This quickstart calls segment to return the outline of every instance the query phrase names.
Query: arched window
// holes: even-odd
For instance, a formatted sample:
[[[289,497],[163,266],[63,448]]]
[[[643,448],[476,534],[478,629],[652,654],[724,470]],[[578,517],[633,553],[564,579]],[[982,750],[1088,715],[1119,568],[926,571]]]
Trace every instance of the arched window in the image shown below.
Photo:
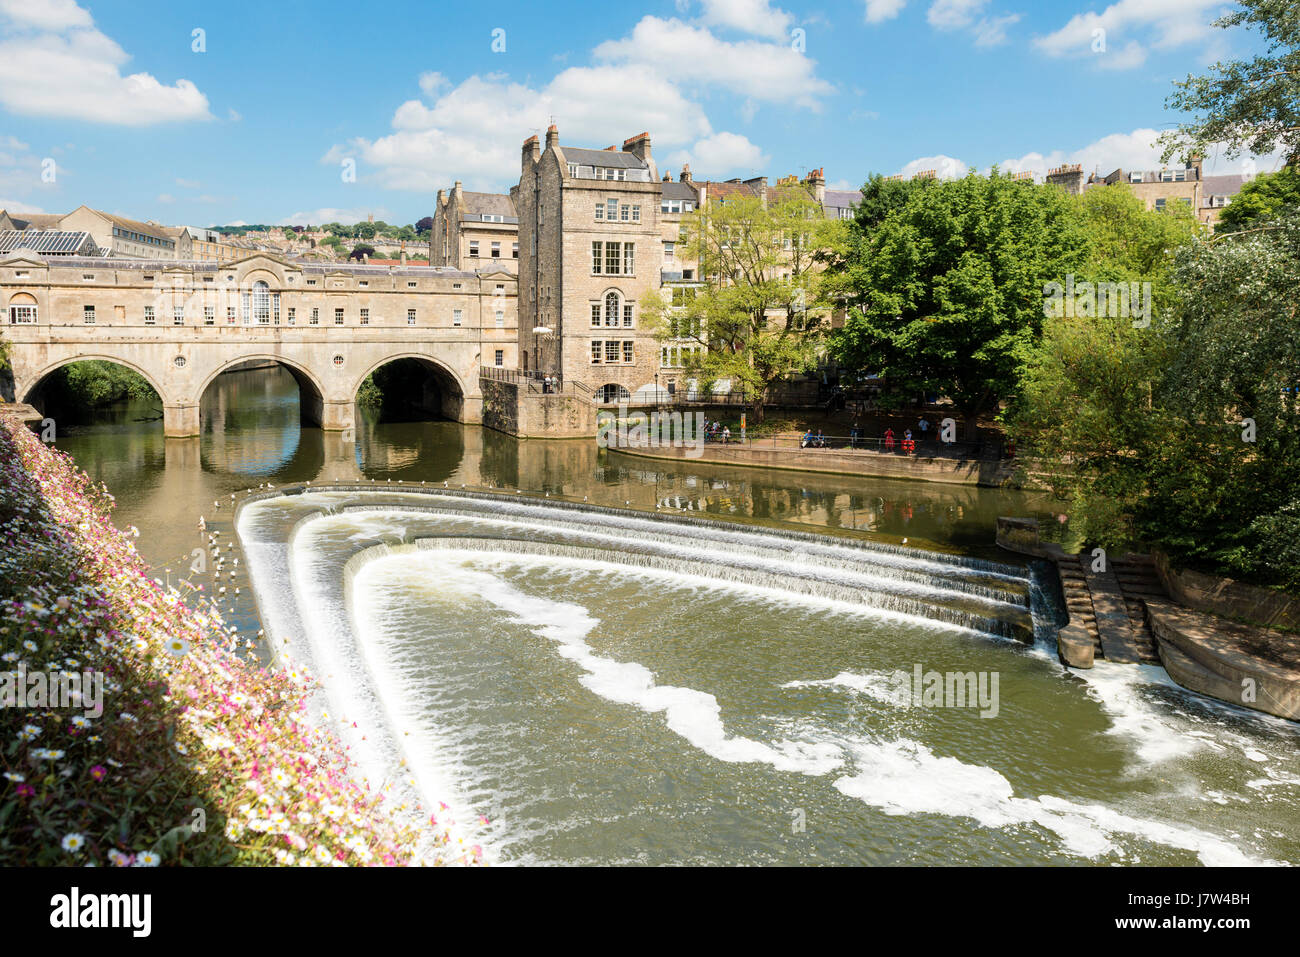
[[[613,403],[621,401],[627,401],[631,399],[631,393],[626,387],[616,383],[609,383],[600,387],[597,393],[598,398],[601,403]]]
[[[29,293],[16,293],[9,301],[9,323],[14,324],[37,324],[37,300]]]
[[[263,281],[256,281],[253,286],[253,311],[258,324],[269,324],[271,311],[270,304],[270,293],[268,284]]]
[[[614,291],[610,291],[605,298],[605,310],[604,325],[607,327],[615,327],[619,325],[620,317],[620,298],[618,293]]]

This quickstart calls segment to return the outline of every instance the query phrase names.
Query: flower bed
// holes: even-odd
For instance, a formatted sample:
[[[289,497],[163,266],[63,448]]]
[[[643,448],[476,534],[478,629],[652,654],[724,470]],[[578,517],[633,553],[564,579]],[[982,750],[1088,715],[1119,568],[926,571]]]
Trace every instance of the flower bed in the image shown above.
[[[304,680],[238,660],[216,610],[189,608],[176,592],[151,579],[128,534],[109,522],[112,496],[11,417],[0,414],[0,672],[8,672],[9,706],[0,707],[0,865],[308,864],[312,865],[478,863],[481,852],[449,837],[450,822],[430,821],[431,831],[394,822],[407,807],[391,807],[352,776],[345,751],[332,734],[309,724],[302,702],[311,688]],[[11,679],[19,671],[49,675],[95,673],[103,679],[102,714],[92,717],[89,696],[76,707],[52,707],[53,701],[36,698]],[[432,847],[431,860],[413,859],[420,846]]]

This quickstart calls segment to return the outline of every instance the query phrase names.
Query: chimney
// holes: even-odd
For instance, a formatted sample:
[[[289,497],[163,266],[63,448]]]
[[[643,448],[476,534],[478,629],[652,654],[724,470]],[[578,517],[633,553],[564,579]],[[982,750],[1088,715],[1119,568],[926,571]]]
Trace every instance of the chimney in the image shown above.
[[[825,199],[825,185],[824,168],[820,167],[811,171],[806,178],[806,183],[811,187],[816,201],[820,204],[824,203]]]
[[[445,206],[446,200],[446,190],[441,188],[438,192],[437,197],[438,206],[441,207]]]
[[[1192,154],[1187,161],[1187,168],[1196,170],[1196,180],[1200,182],[1203,178],[1202,170],[1203,164],[1203,157],[1198,154]]]
[[[545,142],[547,151],[559,146],[559,138],[557,126],[553,122],[547,129]]]
[[[407,261],[407,253],[403,244],[400,254],[400,260],[402,266],[406,265]]]
[[[631,153],[643,162],[648,162],[651,155],[651,146],[649,132],[642,132],[624,141],[623,146],[623,151]]]
[[[672,177],[670,172],[665,172],[662,178],[662,182],[672,182]]]
[[[681,182],[689,183],[693,183],[691,171],[689,164],[684,164],[679,177]]]
[[[530,161],[534,164],[538,161],[540,154],[539,142],[537,135],[533,135],[524,141],[522,146],[521,167],[526,169]]]

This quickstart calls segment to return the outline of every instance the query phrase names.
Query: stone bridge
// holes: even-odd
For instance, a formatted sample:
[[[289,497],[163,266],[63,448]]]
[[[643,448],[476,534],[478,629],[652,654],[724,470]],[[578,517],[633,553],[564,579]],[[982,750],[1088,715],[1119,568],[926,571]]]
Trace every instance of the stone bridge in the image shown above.
[[[428,411],[465,423],[482,422],[481,365],[515,368],[518,358],[514,276],[504,272],[465,272],[442,267],[297,264],[262,253],[228,264],[99,259],[45,260],[20,254],[0,261],[0,329],[9,347],[13,381],[0,385],[8,400],[41,405],[40,385],[53,371],[78,360],[108,360],[138,372],[160,396],[166,436],[197,436],[201,429],[200,407],[206,390],[220,374],[249,361],[272,361],[284,367],[298,382],[303,419],[333,432],[353,429],[357,391],[368,375],[396,359],[417,359],[427,372],[422,393],[410,398]]]

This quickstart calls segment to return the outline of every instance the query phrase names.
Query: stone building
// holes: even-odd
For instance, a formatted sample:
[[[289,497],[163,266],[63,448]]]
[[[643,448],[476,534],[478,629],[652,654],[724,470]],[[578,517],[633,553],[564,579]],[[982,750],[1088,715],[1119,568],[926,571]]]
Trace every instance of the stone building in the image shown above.
[[[461,182],[457,180],[451,190],[439,190],[430,241],[430,264],[462,269],[497,267],[516,273],[519,259],[519,220],[510,195],[464,191]]]
[[[1148,210],[1162,210],[1176,203],[1186,203],[1199,221],[1213,228],[1222,212],[1248,179],[1243,174],[1204,175],[1202,157],[1193,155],[1182,167],[1163,168],[1158,170],[1128,170],[1117,168],[1105,176],[1095,173],[1085,178],[1080,164],[1065,165],[1048,171],[1046,180],[1078,195],[1091,188],[1125,184],[1144,202]]]
[[[309,264],[261,252],[230,263],[97,257],[44,257],[22,251],[0,256],[0,309],[13,366],[12,398],[28,402],[50,371],[87,357],[118,362],[144,375],[163,400],[166,435],[198,435],[202,394],[218,374],[251,359],[269,359],[285,366],[299,382],[305,418],[327,429],[346,430],[354,426],[354,401],[362,380],[377,367],[400,358],[417,358],[429,369],[430,383],[424,402],[434,411],[462,422],[482,421],[482,368],[508,370],[518,366],[515,277],[505,270],[464,271],[430,266],[373,266],[349,263]]]

